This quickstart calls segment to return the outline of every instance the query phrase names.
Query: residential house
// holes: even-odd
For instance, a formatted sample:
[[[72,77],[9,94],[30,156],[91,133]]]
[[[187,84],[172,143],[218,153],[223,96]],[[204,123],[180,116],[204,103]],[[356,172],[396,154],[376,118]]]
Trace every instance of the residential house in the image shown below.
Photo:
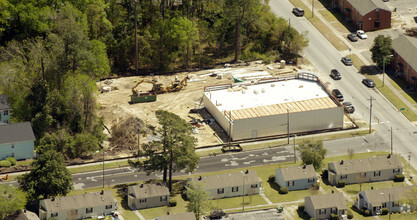
[[[118,209],[118,202],[113,196],[111,191],[104,191],[96,193],[88,193],[74,196],[60,197],[49,199],[44,199],[40,201],[39,212],[39,216],[41,220],[53,218],[57,220],[76,219],[92,218],[96,218],[99,216],[111,215],[115,211]]]
[[[397,75],[401,77],[407,81],[411,85],[416,86],[417,84],[417,38],[404,35],[400,35],[392,41],[393,57],[393,61],[392,59],[391,65],[395,70]]]
[[[388,212],[396,212],[405,210],[409,209],[405,205],[401,205],[401,201],[412,189],[417,186],[398,186],[400,187],[395,187],[363,191],[359,192],[358,197],[357,203],[357,207],[366,209],[370,210],[373,216],[381,213],[382,208],[388,208]]]
[[[187,213],[182,213],[169,215],[158,217],[154,220],[196,220],[195,215],[193,212],[185,212]]]
[[[397,155],[390,155],[386,156],[378,156],[367,158],[334,162],[328,163],[328,179],[329,183],[336,186],[339,180],[344,180],[346,184],[353,184],[357,183],[382,181],[393,180],[397,174],[402,174],[403,170],[403,167],[399,158]]]
[[[302,190],[310,188],[312,185],[318,181],[319,174],[315,172],[313,165],[305,165],[303,166],[297,166],[281,168],[276,170],[275,180],[277,184],[278,184],[282,187],[286,187],[290,190]]]
[[[7,124],[0,126],[0,161],[8,157],[13,157],[19,160],[28,159],[34,157],[34,144],[35,138],[30,122],[19,123]]]
[[[158,207],[168,205],[169,201],[169,195],[170,197],[169,189],[165,186],[159,183],[157,184],[145,184],[129,186],[128,189],[128,205],[132,210],[139,209],[143,209],[147,208]]]
[[[203,182],[207,191],[209,192],[210,196],[215,199],[240,196],[245,195],[250,195],[259,194],[259,190],[261,186],[261,180],[258,176],[255,170],[246,170],[246,172],[238,172],[223,174],[208,176],[201,176],[190,179],[187,181],[199,182]]]
[[[341,11],[347,19],[353,23],[358,30],[371,31],[382,29],[391,28],[391,10],[380,0],[333,0],[333,5]]]
[[[8,96],[4,94],[1,94],[0,97],[0,125],[5,124],[9,124],[10,122],[10,116],[11,108],[10,104],[8,100]]]
[[[332,194],[313,195],[311,196],[305,197],[304,207],[304,211],[307,212],[310,217],[318,220],[323,219],[331,219],[331,214],[335,214],[339,215],[339,219],[344,219],[345,215],[347,215],[347,204],[345,199],[343,193],[334,193]]]

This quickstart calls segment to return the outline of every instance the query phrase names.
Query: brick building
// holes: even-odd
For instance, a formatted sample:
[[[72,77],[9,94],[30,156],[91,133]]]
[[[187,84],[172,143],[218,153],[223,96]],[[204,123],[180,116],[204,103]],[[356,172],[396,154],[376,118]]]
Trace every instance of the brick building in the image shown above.
[[[403,78],[411,85],[416,86],[417,84],[417,38],[401,35],[392,41],[393,55],[393,60],[390,65],[394,68],[397,75]]]
[[[391,10],[380,0],[333,0],[333,5],[337,8],[355,25],[358,30],[371,31],[382,29],[391,28]]]

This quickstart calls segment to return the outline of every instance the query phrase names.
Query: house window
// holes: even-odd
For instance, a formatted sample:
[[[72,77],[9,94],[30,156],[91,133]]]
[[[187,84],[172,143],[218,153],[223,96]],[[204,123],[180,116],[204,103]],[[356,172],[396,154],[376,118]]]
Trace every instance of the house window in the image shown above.
[[[258,188],[258,184],[253,184],[252,183],[251,188]]]
[[[337,208],[332,208],[331,211],[331,213],[336,214],[337,214]]]
[[[399,167],[398,169],[393,169],[393,173],[399,173],[400,171]]]
[[[14,157],[14,153],[11,153],[11,157]]]
[[[238,192],[238,188],[240,187],[235,186],[237,187],[232,187],[232,192]]]
[[[387,206],[387,204],[386,203],[382,203],[382,208],[386,208]]]
[[[112,205],[107,205],[106,204],[105,209],[111,209],[112,207]]]
[[[57,217],[58,215],[57,211],[56,213],[51,213],[51,217]]]
[[[319,215],[326,214],[326,209],[320,209],[319,211]]]
[[[221,188],[217,190],[217,194],[223,194],[224,192],[224,188]]]
[[[146,203],[146,198],[145,199],[141,199],[140,198],[139,203]]]
[[[361,172],[361,177],[366,177],[366,172],[362,173]]]
[[[381,176],[381,171],[374,171],[374,176]]]
[[[161,196],[160,199],[161,202],[166,202],[167,200],[167,196]]]
[[[4,115],[8,115],[8,110],[5,110],[4,113]]]
[[[92,213],[93,212],[93,208],[92,207],[90,208],[86,208],[86,213]]]
[[[288,181],[287,184],[287,186],[294,186],[294,181]]]
[[[347,175],[341,175],[340,179],[347,179]]]
[[[308,183],[316,182],[315,181],[314,177],[313,179],[308,179]]]
[[[14,144],[12,144],[11,146],[12,150],[14,148]]]

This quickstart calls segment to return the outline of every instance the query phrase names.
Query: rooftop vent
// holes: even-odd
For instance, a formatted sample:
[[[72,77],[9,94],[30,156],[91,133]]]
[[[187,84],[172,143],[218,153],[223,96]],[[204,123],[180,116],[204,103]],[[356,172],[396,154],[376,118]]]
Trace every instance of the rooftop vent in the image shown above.
[[[248,174],[250,172],[247,170],[246,169],[245,174]]]
[[[303,169],[306,169],[306,164],[304,164],[303,167]]]
[[[141,183],[140,188],[143,188],[144,185],[142,184]]]
[[[202,180],[202,176],[199,176],[198,180],[200,180],[198,181]]]
[[[104,191],[102,189],[100,193],[102,196],[104,193]]]
[[[344,162],[342,159],[340,163],[342,166]]]
[[[390,158],[391,156],[391,154],[388,154],[387,158]]]
[[[271,84],[271,87],[275,87],[275,84]]]

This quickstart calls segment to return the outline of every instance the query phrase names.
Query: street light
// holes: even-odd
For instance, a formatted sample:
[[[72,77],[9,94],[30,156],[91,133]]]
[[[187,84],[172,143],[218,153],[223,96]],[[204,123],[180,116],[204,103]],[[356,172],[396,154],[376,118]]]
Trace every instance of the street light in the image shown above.
[[[385,58],[388,57],[393,57],[393,55],[386,55],[388,56],[384,56],[383,59],[383,74],[382,72],[383,76],[383,86],[384,88],[384,83],[385,69]]]
[[[293,138],[293,143],[294,157],[294,163],[296,163],[296,154],[295,141],[296,135],[294,135]]]

